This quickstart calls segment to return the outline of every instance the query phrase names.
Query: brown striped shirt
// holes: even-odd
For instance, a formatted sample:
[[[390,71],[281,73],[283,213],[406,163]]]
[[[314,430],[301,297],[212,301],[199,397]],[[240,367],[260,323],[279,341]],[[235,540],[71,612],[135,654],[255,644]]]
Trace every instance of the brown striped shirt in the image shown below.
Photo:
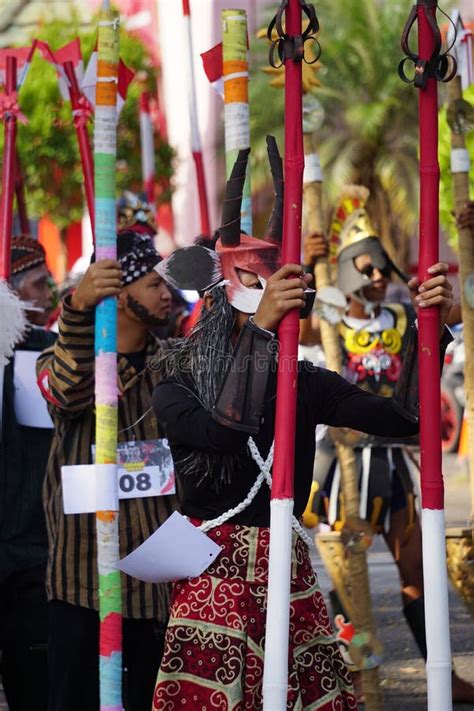
[[[66,298],[59,321],[59,334],[56,344],[42,353],[37,363],[37,372],[41,382],[48,391],[48,404],[55,428],[43,493],[49,540],[49,559],[47,586],[49,599],[58,600],[98,610],[98,587],[95,518],[93,514],[65,515],[63,509],[61,477],[61,466],[92,463],[91,447],[95,440],[94,387],[94,311],[75,311]],[[119,402],[118,406],[119,441],[155,439],[162,436],[151,406],[152,393],[159,380],[159,373],[147,366],[163,344],[150,334],[147,343],[145,369],[138,373],[125,356],[118,357],[118,376]],[[121,558],[131,552],[155,531],[178,506],[176,496],[165,496],[121,500],[119,519],[120,550]],[[168,618],[169,586],[145,583],[123,574],[122,584],[124,616],[134,618],[155,618],[163,622]]]

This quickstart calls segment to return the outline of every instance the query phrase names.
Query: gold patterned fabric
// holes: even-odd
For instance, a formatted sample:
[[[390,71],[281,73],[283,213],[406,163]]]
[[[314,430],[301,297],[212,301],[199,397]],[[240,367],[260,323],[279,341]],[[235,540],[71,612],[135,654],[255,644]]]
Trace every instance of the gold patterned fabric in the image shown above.
[[[209,711],[257,711],[262,708],[262,690],[268,569],[269,528],[225,524],[208,532],[209,537],[221,545],[222,552],[211,566],[199,577],[176,583],[173,589],[171,615],[167,631],[164,654],[155,689],[153,711],[167,711],[184,707]],[[348,672],[335,640],[325,603],[312,568],[306,544],[294,534],[293,542],[290,617],[288,710],[348,711],[357,708]]]

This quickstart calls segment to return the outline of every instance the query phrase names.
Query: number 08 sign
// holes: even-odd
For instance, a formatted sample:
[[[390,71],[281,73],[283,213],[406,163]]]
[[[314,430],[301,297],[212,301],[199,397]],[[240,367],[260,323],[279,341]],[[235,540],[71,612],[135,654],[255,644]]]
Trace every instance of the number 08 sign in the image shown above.
[[[174,465],[167,439],[160,439],[135,442],[122,442],[117,445],[117,469],[119,498],[138,498],[152,496],[161,496],[175,493],[175,480]]]
[[[61,467],[63,502],[65,514],[93,513],[99,510],[116,510],[118,506],[118,499],[128,499],[175,494],[175,477],[174,466],[169,445],[166,439],[119,443],[117,447],[117,466],[105,464],[91,465],[71,465]],[[95,445],[91,451],[94,458]]]

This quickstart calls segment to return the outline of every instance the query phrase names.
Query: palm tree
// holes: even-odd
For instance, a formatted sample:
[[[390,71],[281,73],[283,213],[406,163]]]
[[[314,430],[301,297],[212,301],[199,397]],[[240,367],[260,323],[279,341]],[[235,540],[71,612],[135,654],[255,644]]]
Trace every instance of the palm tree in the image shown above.
[[[408,12],[407,2],[393,0],[389,3],[377,0],[319,0],[318,11],[321,27],[319,38],[322,48],[322,68],[318,75],[322,85],[314,92],[325,108],[325,122],[319,133],[319,150],[325,176],[325,190],[332,202],[345,183],[359,183],[367,186],[371,193],[368,209],[384,244],[402,266],[407,261],[409,240],[412,234],[417,207],[417,97],[414,88],[405,84],[398,77],[397,66],[401,56],[400,37]],[[260,163],[264,135],[272,125],[281,131],[283,96],[275,96],[276,90],[268,88],[266,76],[255,71],[251,84],[252,143],[255,162]]]

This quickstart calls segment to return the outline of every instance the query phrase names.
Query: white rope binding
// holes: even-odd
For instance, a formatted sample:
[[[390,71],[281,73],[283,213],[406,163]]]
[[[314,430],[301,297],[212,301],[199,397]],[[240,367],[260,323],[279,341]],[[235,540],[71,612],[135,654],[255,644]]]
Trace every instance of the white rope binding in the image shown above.
[[[261,457],[259,452],[260,462],[257,462],[260,472],[257,478],[246,497],[246,498],[235,507],[225,512],[215,519],[205,522],[199,527],[201,531],[205,532],[222,524],[231,518],[240,513],[248,507],[255,497],[260,489],[263,482],[269,474],[273,464],[274,444],[273,442],[265,462]]]
[[[312,539],[306,532],[296,517],[293,514],[292,519],[292,528],[302,539],[309,548],[312,544]],[[255,442],[252,437],[249,437],[248,444],[252,458],[253,458],[262,473],[263,467],[265,463],[262,458]],[[272,478],[270,473],[270,469],[264,471],[266,481],[270,489],[272,485]],[[273,441],[271,450],[273,453],[274,443]]]
[[[270,473],[273,465],[274,449],[274,440],[272,443],[266,460],[263,459],[255,442],[252,437],[249,436],[248,445],[251,456],[259,468],[260,472],[245,499],[235,507],[225,512],[218,517],[209,521],[204,522],[199,528],[204,533],[224,523],[240,513],[248,507],[254,499],[260,489],[264,479],[271,490],[272,478]],[[302,539],[309,548],[312,544],[312,539],[306,532],[296,517],[292,516],[292,528]]]

